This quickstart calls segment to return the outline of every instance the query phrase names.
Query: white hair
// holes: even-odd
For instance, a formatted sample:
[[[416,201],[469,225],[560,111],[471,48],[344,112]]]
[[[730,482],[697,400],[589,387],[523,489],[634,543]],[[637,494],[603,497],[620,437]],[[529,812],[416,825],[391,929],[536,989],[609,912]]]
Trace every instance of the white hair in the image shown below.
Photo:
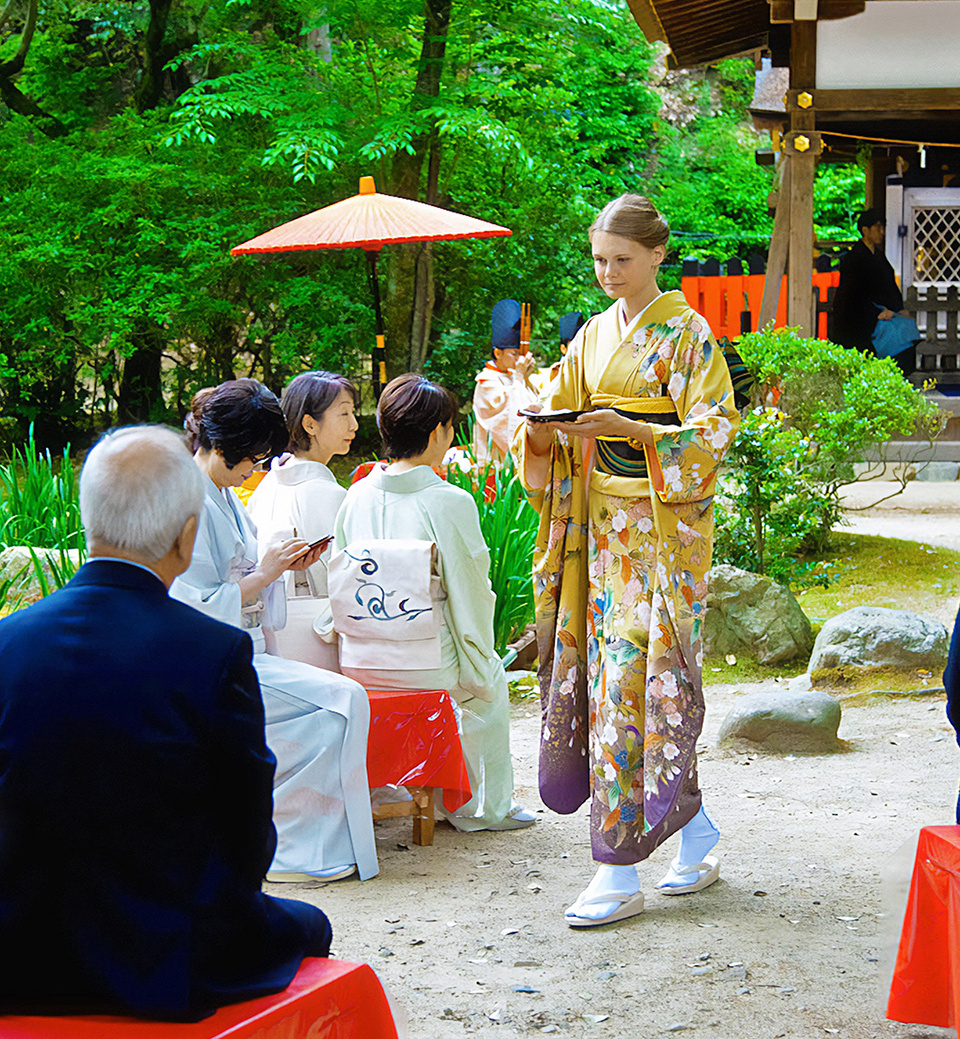
[[[168,553],[189,517],[200,515],[204,496],[203,477],[190,454],[183,436],[166,427],[143,425],[118,428],[104,435],[88,453],[80,477],[80,509],[89,550],[95,545],[116,547],[150,562],[156,562]]]

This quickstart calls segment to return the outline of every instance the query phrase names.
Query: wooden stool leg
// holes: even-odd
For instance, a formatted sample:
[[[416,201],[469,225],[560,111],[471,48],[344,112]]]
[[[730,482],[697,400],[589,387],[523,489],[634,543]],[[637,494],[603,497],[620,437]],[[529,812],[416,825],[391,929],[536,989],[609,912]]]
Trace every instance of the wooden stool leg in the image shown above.
[[[431,846],[434,838],[434,788],[408,787],[418,809],[413,816],[413,842],[419,846]]]

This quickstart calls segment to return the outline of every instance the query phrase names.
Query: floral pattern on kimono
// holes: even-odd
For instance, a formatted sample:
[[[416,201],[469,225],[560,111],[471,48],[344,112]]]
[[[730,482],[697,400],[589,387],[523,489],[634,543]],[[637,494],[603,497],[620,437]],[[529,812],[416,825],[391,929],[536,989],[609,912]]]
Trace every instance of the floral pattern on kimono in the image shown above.
[[[541,795],[549,806],[569,813],[591,795],[591,829],[594,859],[614,863],[637,862],[688,821],[700,806],[694,747],[702,726],[702,628],[712,544],[712,494],[718,466],[734,436],[739,418],[726,364],[703,319],[690,309],[679,292],[662,294],[623,334],[615,304],[584,327],[571,345],[546,407],[578,410],[619,406],[669,394],[681,425],[651,424],[655,447],[646,450],[649,480],[616,476],[592,466],[591,442],[555,437],[551,460],[552,477],[545,492],[527,488],[541,515],[535,574],[543,727],[540,764]],[[525,438],[521,429],[515,441],[521,475],[525,474]],[[587,664],[582,693],[569,669]]]

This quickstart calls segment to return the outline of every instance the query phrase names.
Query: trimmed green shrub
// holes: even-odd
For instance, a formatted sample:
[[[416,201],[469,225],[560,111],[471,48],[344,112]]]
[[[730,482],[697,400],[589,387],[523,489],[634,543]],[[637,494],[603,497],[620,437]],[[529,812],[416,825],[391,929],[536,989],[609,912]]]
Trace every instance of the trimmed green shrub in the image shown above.
[[[717,488],[715,559],[770,576],[782,582],[800,584],[823,581],[827,574],[809,557],[820,553],[828,546],[831,530],[841,517],[840,489],[858,480],[855,464],[874,451],[882,458],[888,441],[896,435],[920,434],[932,440],[943,426],[937,406],[905,380],[893,360],[871,357],[826,341],[801,338],[795,329],[777,329],[744,335],[739,341],[740,354],[756,380],[756,408],[745,416]]]

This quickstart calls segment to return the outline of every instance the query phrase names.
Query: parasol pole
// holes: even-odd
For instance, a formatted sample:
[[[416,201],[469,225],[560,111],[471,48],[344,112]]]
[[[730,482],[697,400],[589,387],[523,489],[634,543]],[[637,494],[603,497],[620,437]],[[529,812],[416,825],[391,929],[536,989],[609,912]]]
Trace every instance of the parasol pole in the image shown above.
[[[385,339],[377,272],[378,250],[366,250],[368,264],[370,285],[374,301],[376,344],[372,354],[372,377],[375,399],[378,400],[383,387],[386,383],[386,360]]]

